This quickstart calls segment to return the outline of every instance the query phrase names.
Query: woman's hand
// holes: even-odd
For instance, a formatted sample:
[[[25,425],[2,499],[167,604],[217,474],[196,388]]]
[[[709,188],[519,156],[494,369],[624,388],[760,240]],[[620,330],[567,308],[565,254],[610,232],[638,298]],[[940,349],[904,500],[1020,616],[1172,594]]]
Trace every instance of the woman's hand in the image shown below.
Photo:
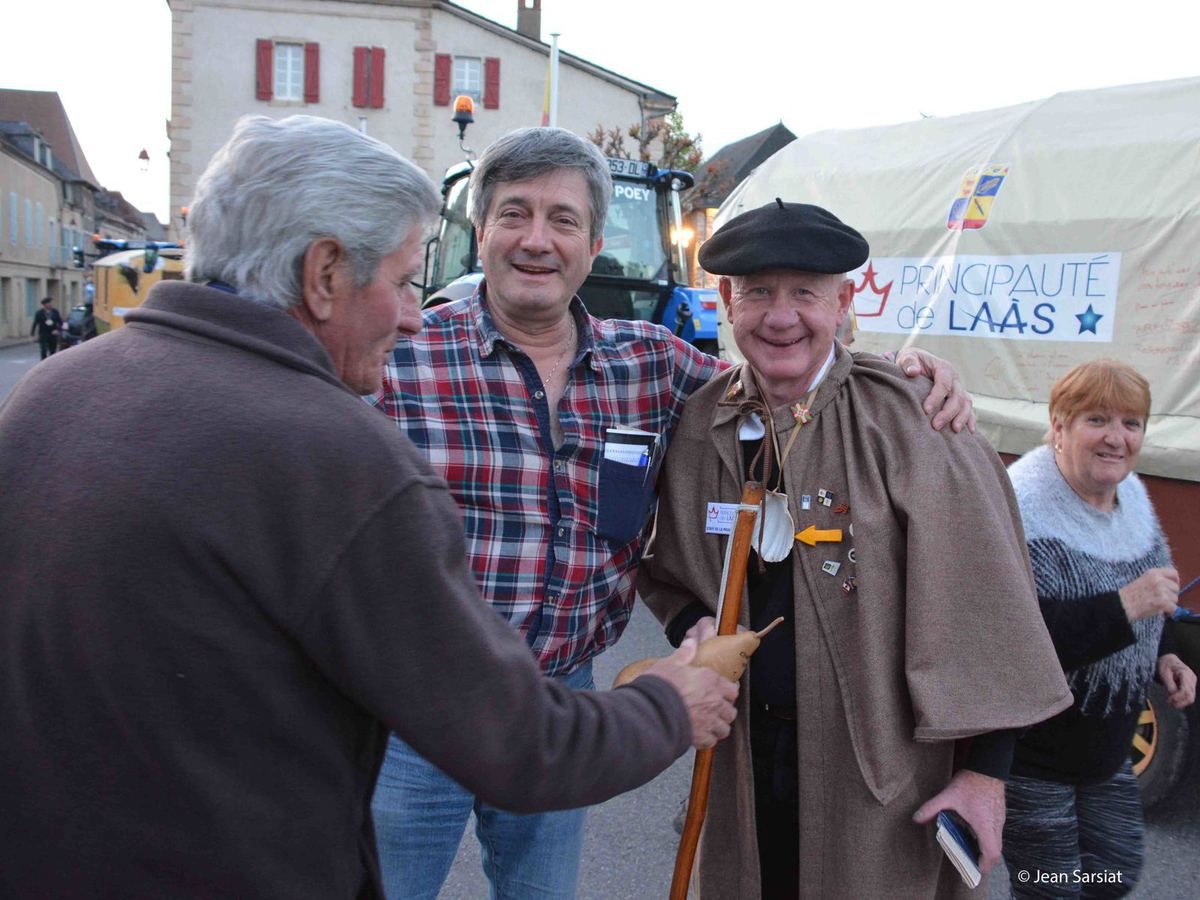
[[[1157,667],[1159,680],[1167,691],[1169,704],[1176,709],[1184,709],[1195,701],[1197,677],[1194,671],[1175,654],[1169,653],[1159,657]]]
[[[1168,568],[1152,568],[1118,591],[1129,622],[1158,615],[1170,616],[1176,608],[1179,588],[1179,578],[1176,569]]]

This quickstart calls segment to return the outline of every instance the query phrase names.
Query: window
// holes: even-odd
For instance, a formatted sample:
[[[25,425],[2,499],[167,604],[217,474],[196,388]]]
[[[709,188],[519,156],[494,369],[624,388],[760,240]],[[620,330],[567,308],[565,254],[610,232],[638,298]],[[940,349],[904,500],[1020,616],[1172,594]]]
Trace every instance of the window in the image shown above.
[[[26,197],[24,202],[25,214],[25,240],[26,246],[33,247],[33,208],[32,201]]]
[[[302,97],[303,65],[302,45],[280,43],[274,45],[274,99],[300,101]]]
[[[382,108],[384,104],[384,79],[385,49],[376,47],[355,47],[353,51],[353,106],[363,108]]]
[[[255,95],[258,100],[315,103],[319,101],[319,45],[313,42],[277,41],[259,38],[256,43],[255,76]]]
[[[9,213],[10,211],[9,224],[9,233],[10,241],[13,245],[17,245],[18,219],[18,200],[16,192],[10,192]]]
[[[484,109],[499,109],[500,59],[495,57],[484,58],[435,54],[434,105],[449,106],[452,96],[466,94],[477,101],[482,98]]]
[[[453,57],[452,93],[456,96],[465,94],[477,102],[482,99],[482,62],[479,58],[467,57]]]
[[[39,247],[43,246],[45,225],[44,210],[43,204],[39,201],[36,205],[35,244]]]

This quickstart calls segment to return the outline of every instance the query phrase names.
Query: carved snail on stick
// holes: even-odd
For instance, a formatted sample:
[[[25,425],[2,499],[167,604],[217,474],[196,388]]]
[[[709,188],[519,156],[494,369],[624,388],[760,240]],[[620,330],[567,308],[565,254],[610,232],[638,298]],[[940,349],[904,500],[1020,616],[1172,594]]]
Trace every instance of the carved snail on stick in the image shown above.
[[[745,670],[750,658],[760,645],[762,638],[783,621],[783,617],[778,617],[760,632],[746,631],[730,635],[716,635],[700,643],[690,665],[710,668],[731,681],[738,681]],[[629,664],[618,673],[613,684],[614,689],[628,683],[643,673],[660,659],[646,658]]]

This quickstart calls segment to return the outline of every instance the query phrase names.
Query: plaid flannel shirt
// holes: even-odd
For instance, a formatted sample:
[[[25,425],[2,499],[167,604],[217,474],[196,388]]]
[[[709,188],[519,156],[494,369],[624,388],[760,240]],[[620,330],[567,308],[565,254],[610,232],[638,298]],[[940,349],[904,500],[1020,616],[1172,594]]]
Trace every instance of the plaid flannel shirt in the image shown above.
[[[656,465],[643,470],[602,459],[607,427],[633,427],[660,434],[658,462],[689,395],[725,366],[658,326],[643,322],[594,319],[576,297],[572,302],[580,342],[558,413],[564,443],[555,451],[550,434],[550,413],[539,375],[530,357],[499,334],[486,307],[484,285],[473,297],[427,310],[422,334],[399,343],[385,370],[383,390],[372,399],[418,447],[448,484],[463,513],[468,560],[484,598],[524,635],[546,674],[568,674],[617,639],[628,620],[634,599],[634,583],[647,517],[655,496]]]

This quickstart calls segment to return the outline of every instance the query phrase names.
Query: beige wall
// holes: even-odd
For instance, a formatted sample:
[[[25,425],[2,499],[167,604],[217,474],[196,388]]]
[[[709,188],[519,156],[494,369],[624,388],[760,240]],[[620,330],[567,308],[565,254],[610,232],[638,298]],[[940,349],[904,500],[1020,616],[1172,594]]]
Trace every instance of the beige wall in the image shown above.
[[[477,104],[475,124],[468,129],[466,145],[480,153],[491,141],[518,127],[541,124],[548,51],[425,4],[401,5],[316,2],[312,0],[258,0],[252,5],[232,0],[173,0],[173,77],[171,205],[172,226],[179,226],[179,207],[188,205],[198,177],[241,115],[258,114],[280,117],[300,113],[324,116],[358,127],[363,116],[367,132],[391,145],[439,181],[446,168],[462,160],[451,108],[433,104],[434,58],[436,54],[501,58],[500,109],[488,110]],[[317,103],[262,101],[255,99],[255,41],[260,38],[320,44],[320,99]],[[565,63],[560,69],[559,124],[585,136],[599,124],[627,126],[641,119],[636,93]],[[362,109],[352,106],[353,47],[374,46],[386,49],[385,106],[381,109]]]
[[[70,253],[61,249],[60,181],[44,169],[7,148],[0,147],[0,339],[28,337],[39,300],[45,296],[53,297],[59,310],[65,314],[68,304],[79,295],[83,272],[71,269]],[[34,230],[38,230],[37,204],[41,203],[40,237],[35,233],[27,243],[25,204],[30,200]],[[17,220],[16,243],[12,240],[12,194],[17,196]],[[32,312],[28,303],[33,297]]]
[[[544,106],[548,55],[486,30],[449,13],[434,11],[433,34],[437,52],[454,56],[497,57],[501,59],[500,109],[488,110],[477,104],[474,124],[468,129],[466,145],[479,153],[495,140],[516,128],[540,125]],[[599,124],[627,126],[641,120],[637,96],[617,85],[567,64],[560,64],[558,125],[585,136]],[[427,107],[433,123],[433,168],[426,167],[431,177],[439,178],[446,168],[462,160],[457,138],[457,127],[451,120],[452,108],[433,106],[430,98]]]
[[[172,3],[174,26],[171,205],[173,222],[178,222],[178,208],[189,203],[196,180],[213,154],[228,137],[236,120],[247,113],[281,117],[301,113],[333,118],[358,127],[360,115],[367,118],[367,130],[411,157],[413,149],[409,134],[390,123],[401,115],[410,120],[414,81],[411,62],[421,10],[365,4],[299,2],[292,0],[264,0],[246,10],[223,0]],[[255,45],[258,38],[320,44],[320,101],[316,104],[255,99]],[[352,106],[352,51],[354,46],[383,46],[387,49],[385,109],[358,109]]]
[[[48,234],[48,219],[54,219],[56,223],[59,215],[59,180],[39,166],[6,150],[0,153],[0,263],[48,266],[50,259],[50,247],[58,243],[55,234]],[[27,242],[25,204],[28,199],[33,209],[33,241]],[[13,243],[11,229],[11,209],[13,192],[17,197],[17,242]],[[42,212],[39,230],[37,210],[40,205]]]

